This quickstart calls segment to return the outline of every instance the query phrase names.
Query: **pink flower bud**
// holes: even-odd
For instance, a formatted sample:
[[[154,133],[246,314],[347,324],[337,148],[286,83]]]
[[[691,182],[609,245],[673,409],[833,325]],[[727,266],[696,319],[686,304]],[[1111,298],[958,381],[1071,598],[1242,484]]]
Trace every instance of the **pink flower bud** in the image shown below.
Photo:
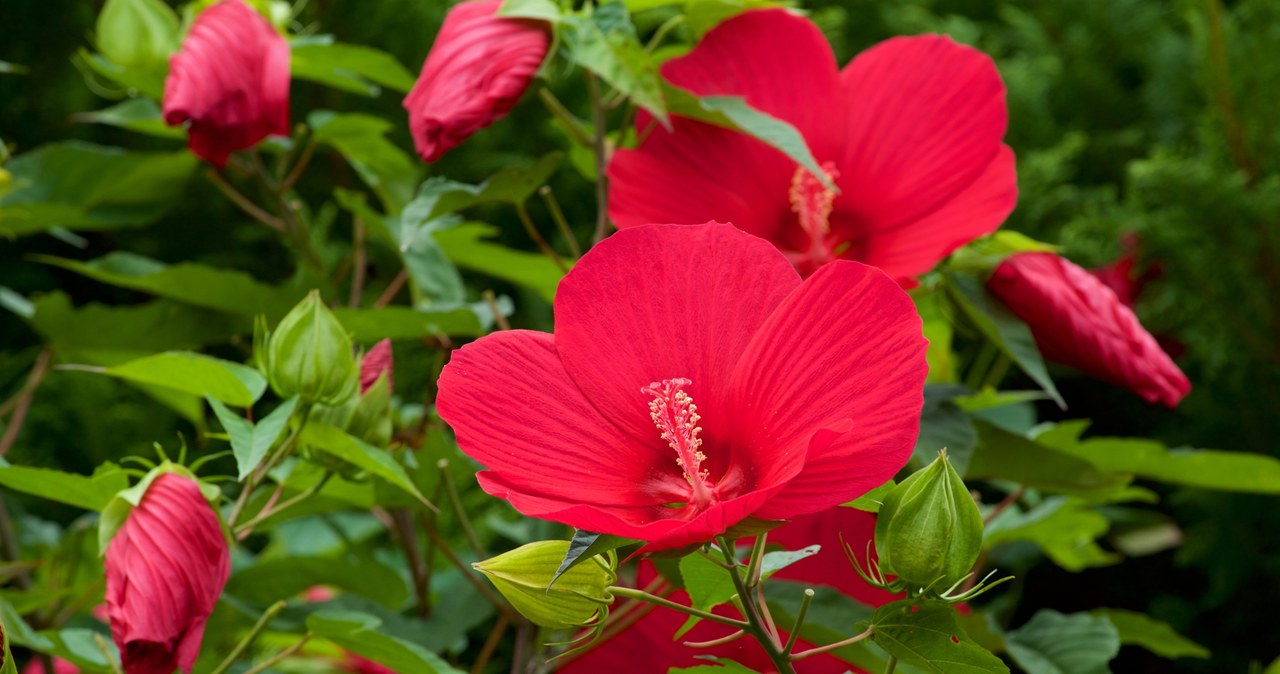
[[[393,390],[393,354],[390,340],[384,339],[376,344],[364,356],[360,365],[360,393],[364,394],[376,381],[382,373],[386,371],[388,388]]]
[[[80,674],[81,670],[73,664],[65,660],[58,658],[53,658],[53,668],[54,674]],[[37,658],[32,658],[22,670],[22,674],[46,674],[45,669],[41,660]]]
[[[1028,325],[1045,360],[1073,367],[1099,379],[1129,390],[1149,402],[1174,408],[1191,389],[1190,382],[1139,321],[1133,312],[1111,288],[1082,268],[1052,253],[1019,253],[1008,258],[998,266],[987,284],[987,289]]]
[[[550,45],[550,28],[544,21],[495,17],[502,0],[474,0],[460,3],[450,10],[427,57],[418,80],[404,102],[416,148],[425,161],[433,162],[474,133],[506,115],[519,99],[544,59]]]
[[[119,649],[126,674],[171,674],[177,666],[189,674],[196,661],[207,621],[228,578],[230,570],[229,552],[220,522],[195,481],[170,472],[156,478],[110,542],[105,555],[106,581],[105,595],[113,638]]]
[[[163,103],[163,115],[167,124],[174,126],[189,122],[189,146],[195,154],[219,167],[224,167],[231,152],[252,147],[268,135],[289,135],[289,45],[264,18],[241,0],[224,0],[203,12],[196,20],[180,51],[171,58]]]

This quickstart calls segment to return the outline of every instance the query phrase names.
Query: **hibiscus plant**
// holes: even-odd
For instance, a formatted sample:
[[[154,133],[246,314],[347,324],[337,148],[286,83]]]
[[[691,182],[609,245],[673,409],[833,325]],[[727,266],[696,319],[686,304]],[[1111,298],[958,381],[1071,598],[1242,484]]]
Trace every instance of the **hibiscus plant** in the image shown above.
[[[1044,155],[1024,154],[1015,131],[1031,125],[1017,59],[963,19],[913,25],[899,7],[860,51],[842,37],[855,8],[715,0],[465,0],[454,5],[260,0],[104,0],[73,60],[88,91],[66,99],[75,130],[0,151],[0,234],[13,241],[0,274],[5,350],[0,381],[0,673],[253,674],[268,672],[1005,673],[1095,674],[1130,665],[1212,667],[1188,616],[1158,610],[1175,583],[1121,593],[1091,583],[1085,569],[1140,567],[1184,542],[1183,528],[1165,501],[1187,491],[1280,494],[1280,460],[1244,451],[1173,449],[1146,435],[1154,426],[1095,403],[1101,397],[1166,420],[1203,384],[1180,367],[1181,343],[1143,327],[1140,291],[1160,273],[1133,234],[1120,261],[1090,270],[1070,260],[1072,243],[1019,224],[1046,208]],[[1072,601],[1048,601],[1038,587],[1049,573]],[[0,78],[41,77],[41,72],[0,60]]]

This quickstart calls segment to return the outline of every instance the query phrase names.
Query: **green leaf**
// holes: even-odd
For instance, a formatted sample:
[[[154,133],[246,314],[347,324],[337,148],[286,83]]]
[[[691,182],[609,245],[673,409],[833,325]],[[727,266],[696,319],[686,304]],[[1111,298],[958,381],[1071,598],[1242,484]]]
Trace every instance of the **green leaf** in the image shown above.
[[[265,604],[283,597],[298,595],[314,586],[323,585],[359,595],[387,608],[398,609],[410,599],[411,591],[404,579],[394,568],[372,558],[353,555],[334,557],[301,556],[296,555],[258,560],[253,564],[237,570],[227,583],[226,594],[242,600]]]
[[[1019,252],[1058,252],[1060,247],[1037,241],[1013,230],[1001,229],[991,234],[978,238],[955,252],[951,259],[950,266],[955,269],[982,276],[989,274],[1006,258]]]
[[[611,550],[641,542],[636,540],[607,534],[599,534],[576,529],[565,555],[551,580],[551,585],[567,571],[596,555],[602,554]]]
[[[497,16],[545,20],[554,23],[559,22],[562,18],[562,14],[558,5],[551,0],[504,0],[498,11]]]
[[[703,656],[707,659],[713,661],[718,664],[699,665],[691,667],[681,668],[672,667],[668,670],[668,674],[756,674],[755,671],[731,659],[711,656]]]
[[[13,490],[92,511],[98,511],[105,507],[117,493],[130,487],[125,472],[113,463],[108,462],[99,466],[92,475],[87,476],[50,469],[24,466],[8,465],[0,466],[0,485]]]
[[[360,113],[337,113],[325,110],[315,110],[308,115],[308,123],[318,144],[330,146],[339,152],[378,196],[388,213],[398,213],[412,196],[420,168],[416,162],[384,136],[394,128],[392,123],[379,117]]]
[[[144,384],[151,384],[202,397],[211,397],[228,404],[240,407],[249,407],[266,391],[266,381],[258,371],[248,366],[190,352],[172,351],[146,357],[102,370],[103,374]]]
[[[478,205],[490,203],[518,204],[524,202],[546,183],[563,161],[564,155],[559,152],[552,152],[542,156],[531,164],[510,167],[496,173],[479,185],[466,184],[439,177],[435,177],[423,182],[410,205],[406,207],[399,224],[402,233],[392,236],[394,240],[404,242],[407,232],[415,231],[444,215],[457,212]]]
[[[947,384],[957,382],[956,368],[952,346],[953,329],[949,318],[945,313],[942,293],[928,292],[921,290],[910,293],[923,322],[923,333],[928,342],[926,357],[929,368],[927,383]]]
[[[89,304],[75,307],[68,296],[60,291],[38,296],[33,303],[34,313],[27,321],[65,358],[87,351],[123,353],[130,359],[142,353],[171,349],[190,348],[222,342],[237,331],[238,326],[225,315],[165,301],[123,307]]]
[[[416,674],[464,674],[433,653],[414,643],[380,632],[381,621],[373,616],[361,613],[323,610],[312,614],[307,619],[307,628],[317,636],[328,640],[344,649],[383,665],[397,672],[412,672]]]
[[[885,483],[871,490],[851,502],[841,505],[848,507],[867,512],[878,513],[883,503],[884,499],[896,486],[896,482],[892,478]]]
[[[208,396],[207,400],[229,436],[238,469],[237,479],[243,481],[258,465],[281,434],[294,410],[298,401],[298,397],[291,397],[256,424],[227,409],[221,402]]]
[[[683,4],[687,24],[694,35],[700,38],[721,22],[748,10],[761,8],[793,6],[794,2],[771,0],[685,0]]]
[[[333,426],[312,421],[305,426],[301,436],[301,442],[330,455],[348,462],[384,480],[408,494],[429,508],[435,508],[415,486],[402,466],[393,459],[386,451],[373,447]]]
[[[367,46],[334,42],[333,36],[323,35],[296,39],[291,44],[290,74],[295,78],[313,81],[345,91],[373,97],[379,95],[381,85],[400,93],[407,93],[414,85],[414,75],[390,54]]]
[[[748,105],[745,98],[737,96],[716,96],[700,97],[686,90],[664,82],[663,91],[672,114],[739,131],[776,149],[807,169],[830,189],[839,190],[820,167],[799,131],[788,122],[771,116]]]
[[[1056,611],[1045,609],[1039,611],[1021,628],[1006,633],[1005,640],[1008,653],[1028,674],[1098,674],[1109,672],[1107,664],[1120,650],[1120,639],[1116,628],[1106,617],[1080,613],[1065,615]]]
[[[6,634],[5,628],[2,620],[0,620],[0,674],[17,674],[16,664],[12,657],[9,640]]]
[[[761,561],[761,578],[766,579],[786,567],[817,554],[821,549],[820,545],[815,544],[793,551],[772,551],[763,555]]]
[[[1098,437],[1081,441],[1059,431],[1068,425],[1060,423],[1057,428],[1042,433],[1035,438],[1037,442],[1086,461],[1102,470],[1131,473],[1144,478],[1191,487],[1250,493],[1271,494],[1280,493],[1280,460],[1266,455],[1215,450],[1181,449],[1170,450],[1158,441],[1133,438]]]
[[[951,462],[958,473],[964,474],[977,444],[978,434],[969,415],[954,402],[955,398],[968,394],[970,390],[964,387],[951,385],[926,385],[924,392],[924,402],[920,423],[921,428],[912,457],[913,465],[922,466],[932,463],[940,449],[946,448]]]
[[[565,274],[554,262],[544,255],[511,249],[496,243],[484,240],[493,236],[498,232],[497,228],[483,223],[469,222],[436,231],[432,235],[444,253],[458,267],[482,273],[532,290],[549,303],[554,300],[556,288]]]
[[[849,638],[856,623],[871,619],[874,610],[828,586],[811,587],[815,592],[800,631],[802,639],[817,644],[833,644]],[[778,625],[793,625],[801,603],[804,589],[809,585],[793,581],[774,579],[765,585],[766,596],[771,614]],[[849,644],[830,652],[833,656],[869,672],[884,672],[887,660],[882,652],[865,641]],[[916,671],[908,666],[899,666],[897,672],[903,674]]]
[[[473,309],[466,305],[448,308],[432,306],[417,309],[398,306],[393,306],[377,309],[359,309],[335,308],[333,313],[355,342],[373,342],[383,339],[413,339],[440,334],[468,337],[483,335],[485,331]]]
[[[738,593],[729,571],[701,554],[690,554],[680,559],[679,568],[685,589],[689,592],[692,608],[707,611],[728,601]],[[691,616],[675,635],[675,639],[681,637],[699,622],[699,618]],[[710,554],[719,556],[720,551],[713,547]]]
[[[100,110],[75,114],[70,117],[73,121],[81,123],[93,123],[113,126],[156,137],[183,140],[188,136],[182,127],[171,127],[164,122],[160,107],[150,98],[140,97],[128,99],[111,107]]]
[[[161,0],[107,0],[98,17],[96,25],[96,45],[103,55],[115,63],[128,68],[166,73],[168,58],[178,47],[179,20],[175,12]]]
[[[974,324],[988,340],[1008,356],[1060,406],[1065,409],[1066,405],[1049,375],[1029,328],[1003,305],[988,294],[977,278],[968,275],[946,274],[945,286],[952,301]]]
[[[901,600],[878,608],[871,621],[874,641],[892,655],[904,662],[914,664],[933,674],[972,674],[995,673],[1008,674],[1009,670],[1001,660],[973,642],[959,625],[953,607],[945,602]]]
[[[1087,461],[1002,429],[983,420],[975,420],[974,424],[979,434],[979,446],[972,458],[964,477],[968,479],[1005,479],[1049,491],[1071,494],[1096,495],[1115,491],[1127,486],[1130,480],[1129,476],[1100,470]]]
[[[1010,509],[987,525],[984,534],[984,547],[989,548],[1004,543],[1027,541],[1037,545],[1058,565],[1070,571],[1077,572],[1086,568],[1110,565],[1120,561],[1121,556],[1105,551],[1096,543],[1096,539],[1106,533],[1110,527],[1108,519],[1077,499],[1055,496],[1046,499],[1026,513],[1018,513]]]
[[[83,628],[68,628],[59,630],[44,630],[38,633],[49,644],[39,650],[60,659],[65,660],[78,667],[94,671],[108,671],[112,665],[119,662],[118,652],[109,635]],[[95,635],[103,638],[111,655],[110,663],[98,645]]]
[[[68,141],[44,146],[16,157],[5,166],[13,176],[13,189],[0,198],[0,235],[10,237],[40,233],[56,227],[89,230],[107,230],[146,225],[158,218],[183,196],[186,182],[197,166],[196,157],[185,150],[171,153],[132,152],[75,141]]]
[[[1092,615],[1108,619],[1115,627],[1122,645],[1136,645],[1163,657],[1172,659],[1184,657],[1201,658],[1208,658],[1211,654],[1209,650],[1179,634],[1168,624],[1141,613],[1120,609],[1104,608],[1091,611]]]
[[[626,95],[666,126],[670,125],[656,62],[639,40],[624,3],[617,0],[608,0],[597,5],[590,17],[579,16],[567,18],[564,22],[562,35],[570,58],[581,67],[594,73],[614,88]]]
[[[132,289],[191,305],[235,314],[250,315],[262,314],[272,318],[282,316],[305,295],[301,290],[275,287],[260,282],[243,272],[191,263],[170,265],[128,252],[118,251],[88,262],[81,262],[60,257],[37,255],[31,259],[63,268],[110,285]]]

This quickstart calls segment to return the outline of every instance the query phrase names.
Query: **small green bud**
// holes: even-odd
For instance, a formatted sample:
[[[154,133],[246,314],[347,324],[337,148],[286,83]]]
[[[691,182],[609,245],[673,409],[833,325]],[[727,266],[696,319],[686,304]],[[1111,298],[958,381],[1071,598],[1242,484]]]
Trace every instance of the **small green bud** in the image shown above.
[[[970,572],[981,550],[983,526],[979,511],[962,480],[951,465],[944,448],[931,464],[911,475],[886,496],[879,512],[875,530],[875,543],[881,569],[912,586],[944,591]]]
[[[582,562],[555,578],[556,573],[569,548],[570,541],[541,541],[528,544],[493,558],[473,564],[474,568],[485,574],[516,610],[535,624],[552,629],[566,629],[587,625],[614,600],[608,589],[616,579],[615,571],[599,557]]]
[[[179,20],[175,12],[161,0],[107,0],[97,20],[96,28],[98,49],[112,62],[125,67],[164,72],[168,58],[178,47]]]
[[[304,403],[340,405],[356,393],[358,371],[350,338],[336,318],[324,304],[316,291],[312,292],[286,316],[269,337],[265,363],[267,376],[274,390],[283,397],[300,396]]]

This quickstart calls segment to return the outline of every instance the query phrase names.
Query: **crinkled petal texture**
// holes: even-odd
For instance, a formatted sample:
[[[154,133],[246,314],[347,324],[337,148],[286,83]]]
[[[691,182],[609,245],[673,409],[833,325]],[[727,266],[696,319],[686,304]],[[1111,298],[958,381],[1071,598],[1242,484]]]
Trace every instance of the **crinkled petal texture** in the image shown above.
[[[517,102],[545,58],[550,44],[550,27],[545,21],[496,17],[502,0],[471,0],[458,4],[449,11],[415,85],[404,101],[417,151],[426,162],[434,161],[477,131],[504,117]]]
[[[804,260],[813,250],[878,266],[895,279],[907,279],[926,271],[962,244],[998,228],[1017,200],[1013,154],[1002,142],[1007,122],[1004,87],[992,60],[982,53],[939,36],[895,38],[867,50],[839,72],[827,41],[810,21],[781,10],[757,10],[740,14],[713,29],[688,55],[665,63],[663,73],[672,83],[702,95],[741,95],[754,107],[794,125],[840,189],[819,228],[801,226],[793,183],[799,165],[761,142],[712,125],[676,118],[672,132],[654,127],[637,149],[616,151],[610,164],[610,216],[620,228],[660,221],[686,223],[724,218],[788,251],[803,271],[811,271],[829,258]]]
[[[365,393],[385,371],[387,377],[388,388],[394,390],[392,375],[393,375],[393,354],[390,339],[385,339],[380,341],[366,353],[361,361],[359,375],[361,394]]]
[[[705,621],[679,640],[671,639],[686,618],[677,612],[646,607],[639,609],[646,614],[625,630],[595,646],[560,670],[564,674],[593,674],[599,672],[624,672],[640,674],[661,674],[674,667],[692,667],[703,663],[697,656],[713,655],[734,660],[757,672],[775,672],[776,668],[756,642],[748,638],[709,648],[695,648],[683,645],[685,641],[704,641],[726,636],[732,629]],[[842,552],[841,541],[853,548],[860,562],[865,565],[865,551],[873,536],[875,515],[837,506],[814,515],[803,516],[769,533],[769,540],[793,551],[815,543],[822,546],[818,553],[778,572],[775,578],[799,581],[811,586],[829,586],[863,604],[878,607],[901,597],[867,585],[858,577]],[[821,654],[807,659],[796,667],[807,674],[837,674],[862,671],[829,655]],[[657,574],[649,564],[642,564],[637,579],[639,586],[647,585]],[[687,605],[690,601],[684,591],[669,594],[668,599]],[[732,610],[723,607],[715,612],[732,617],[738,617]],[[812,647],[801,639],[794,651],[799,652]]]
[[[1190,390],[1190,382],[1114,291],[1084,269],[1052,253],[1021,253],[1008,258],[999,265],[988,282],[987,288],[1029,326],[1045,359],[1076,368],[1094,377],[1129,390],[1149,402],[1175,407]]]
[[[478,476],[484,490],[510,501],[521,512],[589,530],[648,541],[650,551],[707,541],[750,515],[782,519],[846,502],[889,478],[908,460],[917,432],[926,367],[920,321],[907,295],[879,270],[841,261],[802,284],[787,260],[767,242],[724,224],[693,226],[652,225],[622,231],[590,250],[563,280],[556,296],[556,334],[506,330],[457,350],[440,378],[439,413],[454,429],[461,449],[489,469]],[[665,409],[650,384],[679,381],[695,416],[688,424],[664,427],[656,415]],[[682,455],[680,441],[694,447]]]
[[[229,551],[219,520],[193,480],[170,472],[156,478],[110,543],[105,554],[106,600],[112,634],[121,654],[124,671],[130,674],[171,674],[176,667],[189,674],[198,655],[205,627],[230,573]]]
[[[164,120],[172,126],[188,123],[189,148],[198,156],[220,167],[225,166],[230,153],[251,147],[269,135],[289,135],[289,45],[265,19],[242,0],[222,0],[199,15],[178,53],[171,57],[163,103]]]

